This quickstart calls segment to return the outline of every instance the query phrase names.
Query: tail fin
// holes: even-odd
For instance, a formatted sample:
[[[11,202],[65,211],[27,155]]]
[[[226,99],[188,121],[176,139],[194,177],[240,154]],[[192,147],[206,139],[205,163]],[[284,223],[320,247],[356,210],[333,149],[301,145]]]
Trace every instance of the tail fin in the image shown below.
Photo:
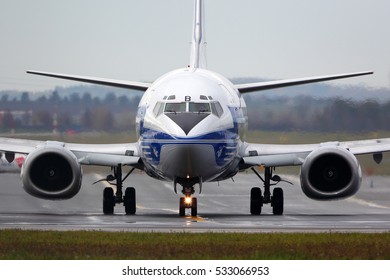
[[[206,68],[206,44],[204,40],[204,5],[203,0],[195,0],[195,7],[194,20],[192,40],[191,47],[191,56],[190,67],[195,69],[198,68]]]

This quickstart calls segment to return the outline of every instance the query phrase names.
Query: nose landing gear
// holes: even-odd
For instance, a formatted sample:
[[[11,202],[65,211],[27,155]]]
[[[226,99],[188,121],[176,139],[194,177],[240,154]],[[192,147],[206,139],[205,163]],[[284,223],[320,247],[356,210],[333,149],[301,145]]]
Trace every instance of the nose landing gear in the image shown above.
[[[180,198],[179,209],[179,216],[185,216],[185,213],[186,209],[191,209],[191,216],[196,217],[197,215],[197,198],[191,195],[195,193],[194,184],[199,183],[201,189],[201,181],[200,179],[195,181],[193,180],[183,180],[185,181],[180,180],[178,181],[183,187],[182,194],[183,192],[184,196]],[[175,189],[176,191],[176,186]]]
[[[187,209],[191,209],[191,216],[195,217],[196,215],[197,217],[197,199],[196,197],[186,196],[180,198],[179,212],[179,216],[185,216],[185,210]]]

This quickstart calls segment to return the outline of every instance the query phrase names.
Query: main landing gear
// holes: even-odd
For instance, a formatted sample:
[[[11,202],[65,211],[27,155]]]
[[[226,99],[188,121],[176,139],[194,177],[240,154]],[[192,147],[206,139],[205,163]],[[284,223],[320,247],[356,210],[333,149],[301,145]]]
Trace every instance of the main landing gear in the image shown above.
[[[107,215],[113,214],[115,205],[118,204],[123,203],[126,215],[134,215],[136,212],[136,193],[135,188],[131,187],[126,188],[124,196],[122,191],[123,183],[134,170],[133,167],[122,180],[122,165],[118,164],[120,165],[112,168],[114,175],[109,175],[104,179],[100,180],[96,182],[106,181],[110,184],[116,187],[116,191],[114,194],[114,189],[111,187],[106,187],[103,192],[103,213]]]
[[[250,211],[252,215],[260,215],[262,208],[264,204],[268,204],[270,203],[273,209],[273,215],[282,215],[284,210],[284,199],[283,190],[280,188],[274,188],[274,189],[271,197],[271,193],[270,188],[275,185],[282,181],[292,184],[290,182],[282,180],[279,176],[276,175],[272,176],[272,171],[271,167],[265,167],[264,176],[264,180],[261,176],[253,167],[252,170],[260,179],[264,184],[264,197],[259,187],[255,187],[251,189],[250,204]],[[271,180],[272,181],[277,182],[271,184]]]

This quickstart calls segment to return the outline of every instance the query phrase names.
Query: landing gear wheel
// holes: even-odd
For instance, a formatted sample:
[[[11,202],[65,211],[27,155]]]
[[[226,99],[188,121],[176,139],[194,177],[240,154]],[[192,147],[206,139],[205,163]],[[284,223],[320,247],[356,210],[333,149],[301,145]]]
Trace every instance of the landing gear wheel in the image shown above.
[[[284,210],[284,199],[283,190],[280,188],[275,188],[273,191],[272,201],[273,213],[275,215],[282,215]]]
[[[263,202],[263,200],[261,190],[259,187],[255,187],[251,189],[250,204],[250,213],[253,215],[260,215],[261,213]]]
[[[183,217],[184,215],[185,217],[185,208],[186,210],[185,202],[185,198],[183,197],[180,198],[179,212],[179,216]]]
[[[110,187],[106,187],[103,192],[103,213],[107,215],[110,215],[114,213],[115,199],[114,193],[112,188]]]
[[[195,197],[192,198],[191,209],[191,215],[192,217],[196,217],[197,215],[197,198]]]
[[[136,212],[136,193],[135,188],[131,187],[125,189],[125,196],[123,197],[123,201],[125,209],[125,213],[128,215],[134,215]]]

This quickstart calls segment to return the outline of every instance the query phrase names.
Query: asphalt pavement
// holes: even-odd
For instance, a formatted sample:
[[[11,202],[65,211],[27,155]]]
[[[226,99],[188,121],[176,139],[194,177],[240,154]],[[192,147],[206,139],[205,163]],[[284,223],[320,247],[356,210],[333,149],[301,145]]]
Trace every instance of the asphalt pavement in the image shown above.
[[[259,179],[252,173],[242,173],[229,180],[217,183],[204,183],[202,194],[195,194],[198,198],[198,217],[184,217],[179,217],[178,212],[180,195],[174,193],[172,183],[155,180],[140,172],[134,172],[123,185],[135,187],[137,192],[137,213],[133,216],[126,216],[122,205],[115,206],[115,215],[102,215],[102,192],[107,183],[92,184],[107,174],[101,175],[94,173],[84,174],[82,189],[77,196],[69,200],[51,201],[34,198],[23,191],[19,174],[0,174],[0,228],[11,228],[53,230],[93,230],[116,231],[154,231],[171,232],[175,231],[196,232],[325,232],[329,231],[346,232],[377,232],[390,231],[390,177],[377,176],[364,178],[361,189],[354,197],[348,199],[328,202],[315,201],[306,197],[301,190],[298,176],[281,176],[295,184],[292,186],[285,183],[279,183],[284,190],[285,202],[284,216],[274,216],[269,205],[264,206],[261,216],[253,216],[249,214],[249,196],[251,187],[262,185]]]

